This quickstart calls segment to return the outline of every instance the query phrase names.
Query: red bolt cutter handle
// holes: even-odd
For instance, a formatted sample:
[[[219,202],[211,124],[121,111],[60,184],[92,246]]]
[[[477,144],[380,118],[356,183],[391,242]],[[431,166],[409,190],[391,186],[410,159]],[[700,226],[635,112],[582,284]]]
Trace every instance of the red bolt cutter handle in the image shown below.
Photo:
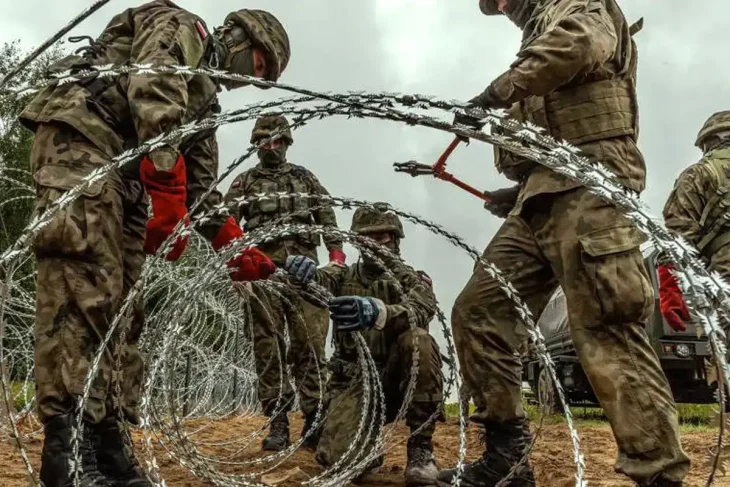
[[[437,178],[451,183],[488,203],[492,200],[481,191],[465,183],[445,170],[447,160],[462,140],[456,137],[439,157],[434,165],[429,166],[412,161],[401,163],[394,163],[396,172],[405,172],[414,177],[420,175],[430,174]]]

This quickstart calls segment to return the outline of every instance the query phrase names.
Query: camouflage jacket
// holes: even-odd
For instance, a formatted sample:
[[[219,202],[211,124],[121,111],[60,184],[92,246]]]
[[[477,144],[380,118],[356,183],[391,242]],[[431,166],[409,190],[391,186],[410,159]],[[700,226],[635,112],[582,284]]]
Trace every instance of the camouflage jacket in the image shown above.
[[[343,267],[335,266],[328,266],[317,270],[315,280],[326,288],[336,296],[368,296],[380,300],[384,306],[378,319],[382,325],[382,329],[369,329],[361,332],[376,363],[382,366],[387,360],[390,349],[397,341],[399,335],[411,328],[411,318],[415,326],[428,330],[430,322],[435,314],[437,305],[430,278],[421,271],[414,271],[411,267],[399,262],[391,270],[394,277],[389,279],[382,274],[376,275],[369,274],[365,266],[360,262],[357,264]],[[335,333],[334,338],[335,346],[334,359],[353,361],[357,359],[355,339],[353,333]],[[402,294],[398,290],[397,285],[401,286]]]
[[[628,25],[615,0],[542,0],[537,3],[525,28],[521,48],[514,64],[490,85],[490,90],[500,101],[512,105],[511,114],[518,120],[529,121],[546,128],[549,134],[583,148],[587,156],[603,161],[622,183],[639,192],[645,185],[644,161],[634,142],[638,135],[638,112],[635,87],[637,58],[637,50]],[[524,184],[522,200],[537,194],[563,191],[580,185],[544,167],[526,162],[518,157],[503,156],[498,149],[495,161],[500,171]],[[510,174],[511,165],[521,165],[522,176]],[[530,171],[524,172],[525,164],[531,166]]]
[[[329,195],[316,176],[306,168],[286,162],[275,169],[265,168],[260,164],[244,172],[235,178],[225,198],[227,203],[238,198],[244,198],[267,193]],[[258,198],[251,203],[237,205],[238,218],[245,223],[245,229],[249,231],[254,230],[269,222],[290,216],[292,223],[338,227],[335,213],[331,206],[323,206],[314,198],[296,196],[292,198],[286,197]],[[316,260],[316,248],[321,242],[320,235],[313,232],[299,234],[294,238],[260,246],[278,265],[282,265],[288,255],[305,255]],[[337,237],[325,236],[324,241],[328,250],[335,248],[342,249],[342,241]]]
[[[26,108],[20,117],[22,124],[34,131],[39,123],[64,123],[76,129],[111,158],[152,138],[193,120],[205,118],[220,111],[217,96],[219,88],[213,80],[205,76],[131,74],[106,78],[87,79],[42,90]],[[157,0],[129,9],[113,17],[97,40],[92,43],[84,56],[68,56],[51,70],[80,70],[89,65],[107,65],[123,66],[135,63],[158,65],[178,65],[198,67],[203,61],[210,37],[202,20],[168,0]],[[168,146],[155,151],[153,161],[159,169],[168,169],[176,161],[178,150],[185,158],[188,185],[187,192],[188,207],[207,190],[217,176],[218,162],[218,148],[214,129],[171,142]],[[208,239],[213,238],[223,221],[224,217],[216,217],[201,230]],[[206,211],[221,202],[220,193],[213,191],[198,211]],[[122,169],[125,177],[138,178],[139,161],[126,164]]]
[[[674,233],[682,237],[700,250],[701,256],[709,262],[712,269],[717,268],[719,263],[713,262],[719,258],[726,260],[725,254],[730,252],[730,224],[726,217],[730,203],[730,146],[725,145],[710,151],[697,163],[684,170],[677,180],[664,208],[663,213],[667,228]],[[726,265],[720,265],[719,270],[726,272],[730,270]]]

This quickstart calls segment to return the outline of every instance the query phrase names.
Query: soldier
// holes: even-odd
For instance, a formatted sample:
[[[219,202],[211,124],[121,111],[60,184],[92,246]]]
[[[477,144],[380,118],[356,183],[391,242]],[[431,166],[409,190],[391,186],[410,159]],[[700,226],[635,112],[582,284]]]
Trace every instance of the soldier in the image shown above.
[[[259,381],[259,397],[265,414],[271,418],[270,432],[261,445],[264,450],[279,451],[286,449],[290,444],[288,412],[293,404],[294,394],[282,368],[285,362],[284,322],[288,322],[291,342],[288,360],[293,367],[294,377],[300,391],[300,402],[305,421],[302,436],[312,427],[320,398],[320,383],[325,376],[325,347],[328,325],[328,313],[299,298],[294,308],[286,307],[282,301],[258,288],[254,288],[257,299],[252,301],[255,322],[252,328]],[[329,194],[312,172],[303,167],[289,163],[286,156],[293,139],[287,118],[280,116],[264,116],[256,121],[250,140],[254,145],[278,132],[282,136],[258,149],[259,164],[235,178],[225,200],[270,193],[325,195]],[[332,206],[322,206],[318,199],[305,196],[274,198],[259,198],[251,204],[241,205],[239,217],[249,232],[267,223],[285,218],[295,223],[338,227]],[[304,255],[317,262],[317,248],[321,242],[320,234],[300,232],[293,237],[258,246],[277,266],[282,266],[289,255]],[[345,257],[340,239],[325,235],[324,242],[329,252],[329,265],[345,266]],[[316,448],[318,433],[314,431],[306,437],[303,447]],[[278,398],[284,407],[276,408]]]
[[[428,419],[435,415],[442,419],[443,379],[441,373],[441,357],[438,346],[428,331],[429,322],[435,314],[436,302],[428,276],[421,271],[417,272],[399,261],[394,261],[391,270],[393,277],[387,277],[379,265],[364,255],[357,265],[342,267],[331,266],[316,270],[316,263],[307,256],[289,256],[284,268],[304,285],[313,279],[337,296],[329,305],[334,326],[335,351],[330,363],[332,373],[328,391],[328,411],[315,458],[321,464],[328,467],[336,463],[349,448],[360,423],[364,391],[353,332],[360,330],[380,374],[386,403],[385,422],[392,422],[402,405],[403,397],[410,380],[414,347],[418,350],[417,383],[405,417],[412,434],[407,444],[408,462],[405,474],[407,485],[434,485],[438,473],[433,454],[432,440],[435,424]],[[353,216],[351,231],[385,246],[394,254],[399,255],[400,241],[404,236],[403,227],[397,215],[387,209],[387,203],[377,203],[374,208],[362,207],[357,209]],[[370,472],[376,470],[384,461],[381,455],[367,467]],[[416,327],[411,329],[411,316]],[[370,414],[378,414],[370,407]]]
[[[616,208],[592,194],[579,183],[532,162],[498,152],[497,169],[519,185],[492,193],[488,210],[506,219],[482,256],[496,265],[537,317],[559,284],[566,294],[573,339],[580,361],[610,422],[619,448],[616,469],[642,486],[680,486],[688,471],[689,461],[679,442],[677,412],[669,386],[644,329],[653,305],[653,291],[638,247],[645,239],[633,223]],[[645,163],[636,143],[638,115],[635,88],[637,53],[631,30],[615,0],[480,0],[481,11],[488,16],[503,13],[525,33],[517,60],[482,93],[471,100],[467,114],[458,114],[455,122],[481,127],[479,109],[510,108],[513,116],[543,126],[551,136],[576,144],[588,158],[604,163],[622,184],[639,193],[645,186]],[[486,452],[464,470],[462,486],[495,486],[522,457],[531,437],[521,398],[521,353],[529,336],[510,299],[479,263],[453,306],[452,321],[455,342],[468,388],[472,390],[477,412],[471,418],[485,427]],[[528,463],[510,481],[512,486],[532,486],[536,483]],[[440,481],[447,484],[454,478],[455,470],[442,471]]]
[[[40,476],[46,487],[72,485],[69,466],[74,458],[70,447],[77,401],[82,394],[89,366],[119,307],[139,277],[146,254],[155,254],[194,202],[210,187],[217,174],[218,150],[214,129],[160,147],[90,186],[38,233],[34,246],[37,262],[37,304],[35,330],[35,371],[38,411],[45,433]],[[206,76],[128,74],[117,77],[101,77],[50,87],[41,91],[20,116],[23,124],[36,133],[30,160],[37,193],[36,213],[42,213],[49,205],[122,152],[185,123],[210,116],[221,110],[217,101],[219,82]],[[258,10],[240,10],[227,15],[224,25],[210,35],[202,19],[167,0],[158,0],[127,10],[113,17],[99,38],[92,41],[83,54],[68,57],[53,69],[79,71],[94,65],[124,66],[133,63],[160,65],[205,66],[276,81],[287,65],[290,53],[287,32],[272,14]],[[137,342],[143,327],[143,303],[139,299],[126,325],[126,341],[106,349],[98,375],[94,379],[84,413],[84,434],[80,446],[80,486],[151,486],[125,445],[117,423],[118,416],[136,424],[143,365]],[[269,259],[257,250],[245,250],[228,263],[233,280],[250,280],[267,277],[275,269]],[[243,234],[234,218],[213,218],[199,229],[217,251]],[[178,238],[165,258],[175,261],[183,252],[188,240]],[[221,194],[214,191],[200,208],[202,213],[220,204]],[[112,381],[112,369],[117,353],[123,366],[121,377]],[[153,215],[148,221],[146,195],[151,199]],[[244,84],[222,81],[227,90]],[[121,398],[111,392],[120,388]]]
[[[705,123],[698,134],[696,145],[703,153],[703,158],[683,171],[675,183],[674,189],[668,199],[663,212],[667,228],[699,249],[701,258],[706,262],[709,271],[716,271],[726,280],[730,278],[730,227],[725,217],[730,200],[727,194],[730,190],[730,110],[714,113]],[[658,265],[660,284],[660,309],[667,323],[676,331],[685,331],[690,317],[680,289],[673,273],[673,266],[666,262]]]

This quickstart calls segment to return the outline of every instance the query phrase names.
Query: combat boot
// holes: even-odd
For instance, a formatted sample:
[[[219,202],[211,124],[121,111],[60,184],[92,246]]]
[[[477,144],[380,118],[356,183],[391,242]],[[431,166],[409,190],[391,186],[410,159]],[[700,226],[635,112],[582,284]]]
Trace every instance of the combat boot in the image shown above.
[[[110,417],[102,421],[97,427],[98,441],[99,447],[97,453],[97,459],[99,470],[110,479],[115,487],[153,487],[133,455],[132,446],[124,438],[115,417]]]
[[[288,416],[285,412],[281,412],[271,420],[269,435],[262,441],[262,449],[266,451],[282,451],[288,448],[290,444],[289,421]]]
[[[308,431],[310,435],[306,437],[302,443],[302,447],[314,450],[317,448],[321,434],[322,426],[322,417],[320,414],[320,420],[315,430],[311,431],[315,421],[316,414],[316,410],[304,416],[304,424],[302,429],[301,436],[304,438]]]
[[[380,454],[368,463],[363,472],[353,479],[352,482],[355,484],[362,484],[368,482],[368,477],[371,475],[377,474],[384,463],[384,455]]]
[[[482,438],[486,448],[481,458],[472,463],[465,465],[463,473],[460,477],[462,487],[495,487],[523,457],[532,439],[526,420],[514,420],[501,423],[491,422],[485,425],[486,429]],[[518,470],[505,485],[505,487],[535,487],[534,475],[526,458]],[[456,469],[441,471],[438,476],[439,486],[450,485],[456,474]]]
[[[417,435],[409,438],[407,446],[407,465],[405,473],[406,483],[407,486],[435,486],[439,472],[435,462],[431,437]]]
[[[75,486],[74,471],[69,467],[75,463],[74,458],[72,439],[75,420],[73,414],[62,414],[54,417],[44,425],[45,436],[42,453],[40,479],[45,487],[71,487]],[[97,450],[95,426],[85,422],[83,436],[78,445],[78,454],[80,462],[79,487],[115,487],[99,470],[97,464]]]

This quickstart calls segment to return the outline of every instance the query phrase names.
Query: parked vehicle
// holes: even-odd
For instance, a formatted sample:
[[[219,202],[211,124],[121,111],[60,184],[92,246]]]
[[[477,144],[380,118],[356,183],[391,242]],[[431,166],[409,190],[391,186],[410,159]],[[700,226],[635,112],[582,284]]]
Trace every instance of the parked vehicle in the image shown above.
[[[717,383],[707,371],[708,359],[711,354],[706,336],[699,337],[695,325],[690,323],[684,332],[673,331],[664,320],[659,309],[658,278],[656,267],[658,251],[650,247],[644,250],[644,261],[650,275],[655,295],[654,310],[646,329],[653,347],[660,359],[661,365],[668,379],[676,402],[681,403],[711,403],[716,401],[715,394]],[[546,340],[547,349],[554,361],[558,378],[570,405],[596,405],[597,400],[580,364],[570,336],[565,295],[558,289],[536,323]],[[547,370],[543,369],[534,352],[523,357],[523,380],[529,383],[538,402],[553,412],[560,412],[558,396],[552,394],[554,387]]]

